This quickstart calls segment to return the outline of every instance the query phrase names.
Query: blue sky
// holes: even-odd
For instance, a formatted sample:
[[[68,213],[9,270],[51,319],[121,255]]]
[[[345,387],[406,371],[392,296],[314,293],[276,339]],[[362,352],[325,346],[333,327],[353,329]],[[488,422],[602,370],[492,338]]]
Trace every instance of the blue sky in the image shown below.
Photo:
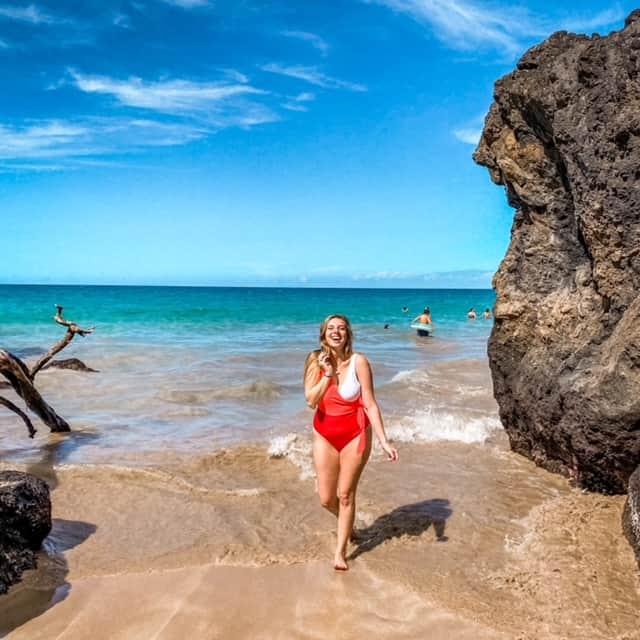
[[[487,2],[480,0],[348,0],[272,2],[209,0],[36,1],[0,3],[0,63],[2,82],[0,105],[0,211],[3,242],[0,282],[230,285],[487,287],[508,245],[512,215],[502,190],[470,159],[491,101],[494,80],[509,72],[526,49],[558,30],[605,34],[622,26],[631,2]]]

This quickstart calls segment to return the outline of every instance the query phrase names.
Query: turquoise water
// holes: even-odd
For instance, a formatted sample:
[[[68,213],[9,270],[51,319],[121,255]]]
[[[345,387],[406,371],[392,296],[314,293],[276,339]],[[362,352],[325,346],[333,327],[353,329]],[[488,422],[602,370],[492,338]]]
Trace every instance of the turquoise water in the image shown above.
[[[250,331],[256,328],[270,332],[279,326],[316,327],[328,313],[342,313],[348,315],[353,324],[364,328],[389,326],[394,329],[405,328],[409,320],[421,313],[424,306],[429,306],[440,334],[450,339],[476,335],[477,331],[467,320],[466,313],[471,306],[479,312],[494,305],[495,296],[492,290],[445,290],[245,288],[153,287],[0,285],[0,326],[3,344],[8,347],[10,341],[49,325],[57,303],[65,306],[65,315],[82,325],[98,325],[101,333],[125,336],[148,332],[149,339],[177,337],[195,331]],[[401,312],[404,306],[410,308],[408,313]]]
[[[494,305],[494,292],[482,290],[316,289],[71,286],[4,286],[0,286],[0,346],[31,362],[64,336],[64,329],[53,322],[56,304],[63,304],[66,317],[84,327],[95,327],[95,332],[84,338],[77,337],[59,357],[78,357],[101,373],[89,374],[67,371],[44,371],[38,375],[38,385],[48,402],[78,430],[91,434],[94,455],[102,459],[110,450],[116,461],[130,452],[164,447],[192,451],[253,441],[267,441],[284,434],[308,432],[310,419],[302,391],[302,371],[306,354],[317,346],[319,324],[329,313],[345,313],[354,325],[356,350],[366,354],[374,370],[377,394],[390,426],[412,438],[434,438],[449,434],[455,439],[479,440],[495,425],[495,408],[487,385],[486,348],[492,320],[468,321],[466,314],[471,306],[479,312]],[[0,446],[7,455],[24,449],[23,426],[10,414],[0,411]],[[431,338],[420,338],[408,326],[425,306],[430,306],[436,330]],[[92,459],[85,444],[81,460]],[[41,424],[37,438],[44,437],[46,430]],[[477,371],[473,381],[468,371]]]

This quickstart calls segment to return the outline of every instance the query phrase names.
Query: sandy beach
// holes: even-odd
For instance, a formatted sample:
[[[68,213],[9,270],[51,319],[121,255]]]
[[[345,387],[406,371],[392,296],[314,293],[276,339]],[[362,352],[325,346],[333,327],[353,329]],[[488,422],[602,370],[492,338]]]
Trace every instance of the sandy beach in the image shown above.
[[[285,457],[274,458],[258,447],[241,447],[204,458],[191,468],[178,465],[171,471],[85,468],[31,469],[53,482],[54,525],[41,566],[0,601],[2,629],[11,638],[251,638],[358,638],[364,633],[377,638],[593,638],[627,640],[638,638],[637,615],[640,605],[640,585],[632,554],[619,530],[623,498],[584,494],[507,450],[503,439],[486,446],[445,443],[405,447],[401,464],[388,464],[378,451],[366,472],[358,507],[359,544],[351,546],[351,570],[345,574],[334,573],[330,564],[334,524],[315,502],[313,479],[300,477],[300,468]]]

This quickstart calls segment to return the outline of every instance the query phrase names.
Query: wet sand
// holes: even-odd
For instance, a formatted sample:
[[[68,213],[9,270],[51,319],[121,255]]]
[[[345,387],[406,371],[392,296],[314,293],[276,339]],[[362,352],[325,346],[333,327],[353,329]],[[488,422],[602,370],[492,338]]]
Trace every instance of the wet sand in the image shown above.
[[[619,528],[624,498],[585,494],[509,451],[502,433],[483,444],[443,442],[404,444],[399,464],[389,463],[375,450],[361,483],[358,507],[359,542],[351,547],[350,572],[337,574],[331,567],[336,522],[317,505],[314,482],[300,461],[309,444],[301,437],[279,457],[270,456],[262,446],[241,446],[197,458],[172,456],[143,468],[109,465],[28,465],[52,484],[54,526],[39,568],[0,600],[0,630],[11,638],[345,638],[412,638],[553,640],[558,639],[639,639],[640,581],[633,555]]]

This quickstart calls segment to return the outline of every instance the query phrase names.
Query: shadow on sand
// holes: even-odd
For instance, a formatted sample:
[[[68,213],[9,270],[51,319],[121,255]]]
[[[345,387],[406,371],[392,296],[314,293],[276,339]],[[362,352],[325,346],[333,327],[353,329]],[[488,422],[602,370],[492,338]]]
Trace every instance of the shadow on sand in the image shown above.
[[[64,556],[64,552],[82,543],[96,531],[97,527],[90,523],[57,519],[53,519],[51,532],[44,542],[43,549],[39,554],[37,568],[24,573],[22,581],[10,588],[9,593],[0,597],[0,638],[32,619],[39,616],[51,607],[65,599],[71,587],[66,581],[68,565]],[[30,464],[26,471],[46,481],[53,493],[59,482],[54,466],[63,461],[71,452],[95,439],[96,435],[79,432],[72,432],[64,435],[52,435],[50,441],[41,448],[42,455],[40,459]]]
[[[355,542],[357,546],[348,558],[355,559],[360,555],[369,551],[388,540],[406,535],[413,536],[420,536],[433,526],[437,541],[445,543],[448,539],[445,533],[446,521],[453,512],[447,499],[436,498],[402,506],[395,509],[391,512],[380,517],[370,526],[363,528],[357,529]]]

